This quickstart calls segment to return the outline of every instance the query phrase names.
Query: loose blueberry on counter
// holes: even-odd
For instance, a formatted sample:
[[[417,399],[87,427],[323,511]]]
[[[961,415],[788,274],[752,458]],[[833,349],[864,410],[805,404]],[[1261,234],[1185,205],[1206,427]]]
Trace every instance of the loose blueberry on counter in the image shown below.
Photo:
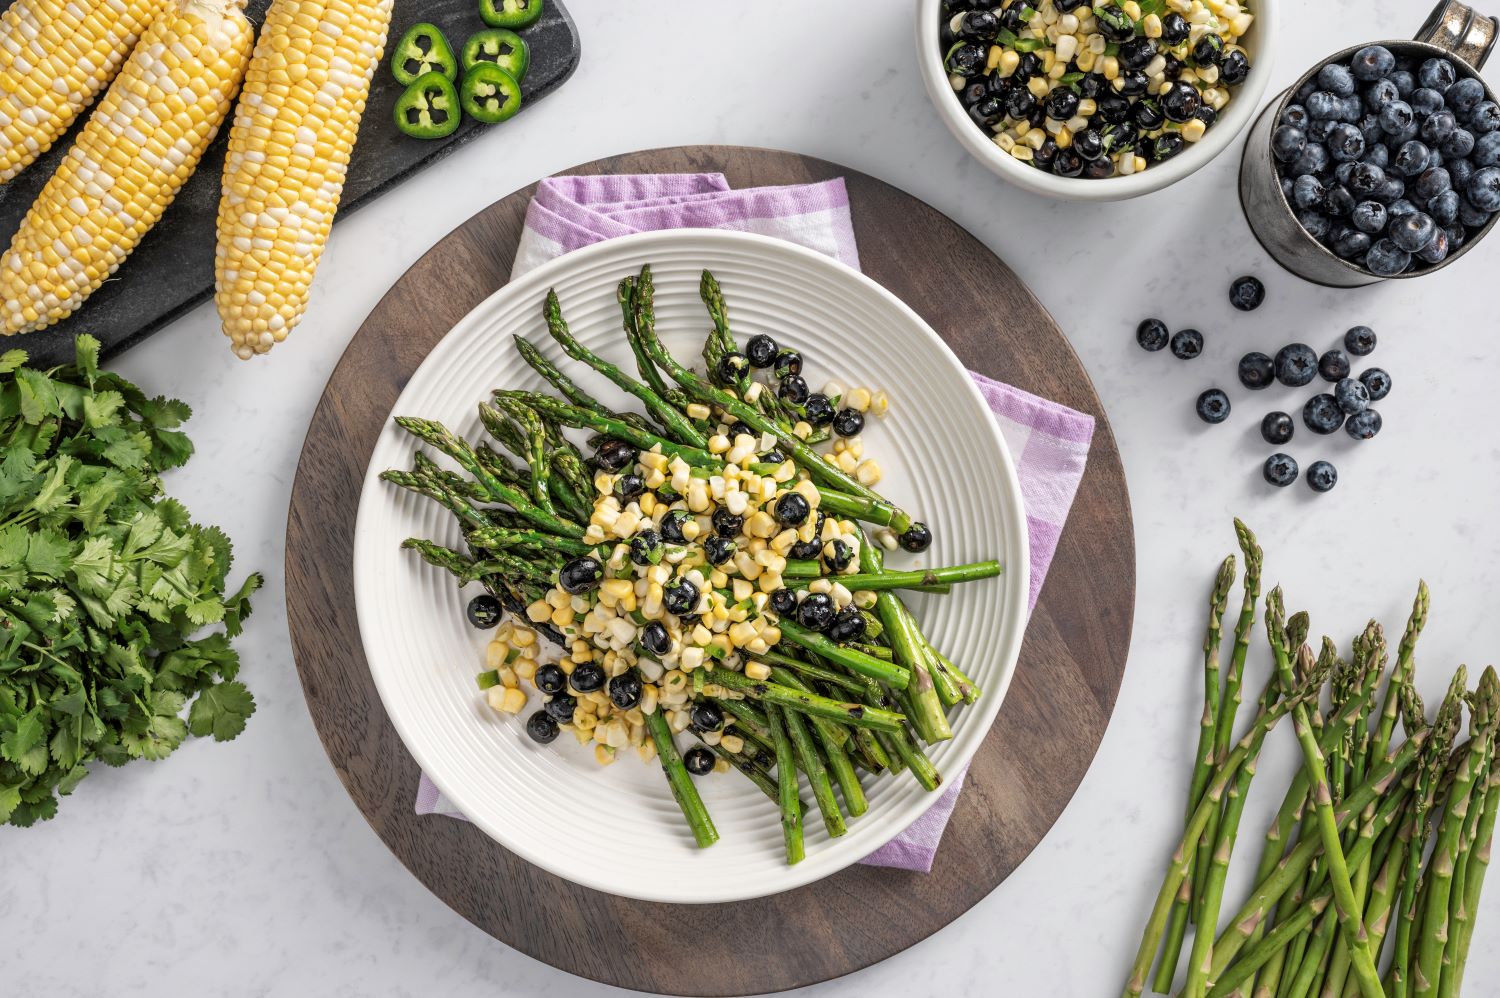
[[[1244,387],[1254,390],[1260,390],[1268,387],[1274,381],[1274,362],[1270,356],[1259,352],[1250,352],[1241,358],[1238,365],[1238,379]]]
[[[1224,422],[1229,416],[1231,408],[1229,397],[1221,390],[1217,389],[1208,389],[1199,395],[1196,402],[1196,412],[1200,419],[1209,424],[1218,424]]]
[[[687,771],[694,776],[703,776],[712,772],[715,764],[715,758],[710,749],[700,745],[696,745],[689,748],[683,755],[683,762]]]
[[[846,608],[838,613],[828,630],[828,637],[836,642],[843,643],[859,640],[865,636],[866,624],[863,614],[856,608],[851,606]]]
[[[690,580],[683,578],[663,591],[663,606],[668,612],[680,617],[693,611],[699,601],[700,593],[698,587]]]
[[[1351,354],[1357,356],[1366,356],[1374,352],[1377,342],[1377,337],[1375,333],[1369,326],[1357,325],[1347,331],[1344,338],[1345,349]]]
[[[827,395],[820,393],[811,393],[804,404],[803,411],[804,417],[811,426],[819,428],[830,425],[835,417],[835,411],[831,402]]]
[[[920,553],[927,550],[931,545],[933,538],[931,530],[925,523],[916,522],[898,537],[899,545],[905,550],[912,553]]]
[[[669,633],[664,625],[658,621],[650,621],[642,630],[640,639],[642,646],[653,655],[662,656],[667,654],[671,651],[672,643]]]
[[[1345,377],[1335,386],[1334,396],[1341,410],[1347,415],[1354,415],[1367,408],[1370,400],[1369,393],[1363,383],[1353,378]]]
[[[798,527],[806,521],[811,512],[811,508],[808,501],[801,493],[789,490],[783,493],[774,506],[774,516],[777,522],[784,527]]]
[[[782,399],[795,405],[801,405],[806,402],[810,394],[806,380],[801,375],[789,374],[781,378],[778,388],[778,396]]]
[[[1324,353],[1319,362],[1319,373],[1324,380],[1330,382],[1337,382],[1348,377],[1351,369],[1350,362],[1346,354],[1341,350],[1333,349]]]
[[[585,694],[595,692],[604,686],[606,679],[606,675],[602,667],[592,662],[585,662],[577,665],[568,677],[570,687],[578,693]]]
[[[845,407],[834,416],[833,427],[835,433],[843,437],[850,437],[858,435],[864,429],[865,421],[864,415],[853,408]]]
[[[1303,420],[1305,425],[1315,433],[1326,435],[1337,431],[1344,424],[1345,416],[1334,395],[1323,393],[1315,396],[1306,403],[1303,410]]]
[[[1357,440],[1369,440],[1379,433],[1384,422],[1378,411],[1372,408],[1368,408],[1350,418],[1345,427],[1347,434]]]
[[[544,704],[544,709],[547,715],[559,724],[572,722],[577,706],[577,699],[569,693],[559,693],[550,697]]]
[[[1368,369],[1360,374],[1359,379],[1366,389],[1369,395],[1370,401],[1380,401],[1388,395],[1391,389],[1391,376],[1384,370],[1378,367]]]
[[[773,363],[773,373],[778,379],[783,379],[793,375],[801,375],[803,368],[803,358],[796,350],[785,349],[778,352]]]
[[[1180,331],[1171,338],[1170,345],[1173,355],[1179,359],[1186,360],[1194,359],[1201,355],[1204,344],[1203,334],[1194,329],[1185,329]]]
[[[549,744],[557,738],[560,730],[558,723],[544,711],[538,711],[529,717],[525,726],[526,733],[533,741],[539,744]]]
[[[1293,437],[1295,429],[1295,422],[1288,413],[1277,411],[1266,414],[1261,421],[1261,433],[1264,440],[1273,445],[1283,445],[1289,442]]]
[[[471,599],[467,605],[466,614],[468,621],[475,627],[481,629],[490,629],[498,625],[503,615],[503,609],[499,601],[493,596],[489,594],[480,594]]]
[[[1293,343],[1284,347],[1276,354],[1273,364],[1276,379],[1287,387],[1301,387],[1310,383],[1316,375],[1318,366],[1318,354],[1309,346],[1302,343]]]
[[[598,559],[588,555],[584,555],[573,559],[563,565],[559,573],[559,585],[566,592],[573,595],[579,595],[597,588],[603,577],[603,565]]]
[[[1230,301],[1234,308],[1241,311],[1252,311],[1256,309],[1264,302],[1266,294],[1265,288],[1262,282],[1253,276],[1246,275],[1238,278],[1232,283],[1229,294]]]
[[[774,339],[768,335],[758,334],[750,339],[746,345],[745,353],[750,362],[755,368],[764,369],[772,366],[778,353],[778,347]]]
[[[836,615],[836,607],[831,596],[824,593],[808,593],[798,604],[796,616],[799,624],[810,629],[821,632],[830,626]]]
[[[1315,492],[1324,493],[1331,491],[1337,483],[1338,475],[1336,468],[1329,462],[1325,460],[1319,460],[1310,465],[1307,474],[1307,481],[1310,488]]]
[[[699,732],[708,733],[722,730],[724,719],[722,709],[716,704],[710,701],[697,701],[692,706],[689,712],[689,717],[692,727]]]
[[[557,694],[563,692],[567,685],[567,676],[557,664],[545,664],[537,668],[534,678],[534,682],[538,689],[545,694]]]
[[[1149,318],[1142,321],[1138,326],[1136,332],[1137,343],[1144,349],[1151,352],[1159,351],[1167,346],[1170,339],[1170,333],[1165,323],[1155,318]]]
[[[601,442],[594,454],[594,463],[601,469],[611,473],[619,471],[635,461],[638,454],[637,448],[627,442],[613,438],[608,438]]]
[[[781,616],[787,616],[795,613],[798,605],[795,594],[792,590],[785,588],[777,590],[771,594],[768,602],[771,610]]]
[[[610,679],[608,686],[608,696],[612,704],[622,710],[628,710],[638,705],[642,699],[643,687],[641,677],[634,669]]]
[[[1268,457],[1263,466],[1263,476],[1266,482],[1272,485],[1283,488],[1290,486],[1296,481],[1299,473],[1299,468],[1297,463],[1291,456],[1284,453],[1278,453]]]

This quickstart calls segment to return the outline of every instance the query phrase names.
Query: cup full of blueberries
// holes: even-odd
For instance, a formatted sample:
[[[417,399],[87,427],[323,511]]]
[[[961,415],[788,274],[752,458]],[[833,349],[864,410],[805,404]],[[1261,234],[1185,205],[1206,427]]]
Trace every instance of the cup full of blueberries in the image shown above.
[[[1424,276],[1454,261],[1493,229],[1500,214],[1500,99],[1477,75],[1495,41],[1500,24],[1452,0],[1444,0],[1415,40],[1378,42],[1345,49],[1311,70],[1264,113],[1248,139],[1241,170],[1240,195],[1250,226],[1268,253],[1290,272],[1320,285],[1355,288],[1386,280]]]

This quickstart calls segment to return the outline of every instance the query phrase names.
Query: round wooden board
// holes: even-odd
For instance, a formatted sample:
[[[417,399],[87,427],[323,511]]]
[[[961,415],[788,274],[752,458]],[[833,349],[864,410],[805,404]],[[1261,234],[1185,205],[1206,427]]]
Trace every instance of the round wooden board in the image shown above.
[[[846,178],[864,271],[921,313],[969,368],[1094,415],[1098,423],[1085,477],[1028,629],[1018,671],[997,721],[975,760],[930,875],[855,865],[818,884],[779,896],[720,906],[676,906],[637,902],[586,889],[530,866],[466,822],[412,812],[419,772],[385,714],[361,651],[351,578],[353,529],[364,470],[379,431],[412,372],[450,327],[507,280],[533,187],[518,191],[474,216],[417,262],[379,304],[341,357],[312,420],[292,493],[286,549],[287,605],[297,667],[321,741],[354,800],[383,841],[431,891],[474,924],[519,951],[572,974],[639,991],[712,996],[774,992],[817,983],[872,965],[922,940],[964,913],[1003,881],[1041,840],[1071,798],[1098,748],[1122,680],[1134,606],[1134,547],[1128,496],[1115,440],[1087,372],[1050,316],[1006,265],[952,220],[894,187],[836,164],[779,151],[732,147],[687,147],[631,153],[580,166],[573,174],[721,171],[735,188]]]

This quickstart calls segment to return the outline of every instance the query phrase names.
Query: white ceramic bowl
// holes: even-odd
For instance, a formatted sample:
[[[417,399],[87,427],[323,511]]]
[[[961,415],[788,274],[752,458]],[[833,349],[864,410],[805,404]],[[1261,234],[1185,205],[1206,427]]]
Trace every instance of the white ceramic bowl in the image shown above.
[[[1229,147],[1254,117],[1269,83],[1280,0],[1251,0],[1250,7],[1256,18],[1243,42],[1251,57],[1251,71],[1219,118],[1200,141],[1188,145],[1178,156],[1133,175],[1097,180],[1058,177],[1017,160],[999,148],[967,114],[945,71],[939,38],[942,0],[919,0],[916,5],[918,62],[923,81],[936,111],[958,141],[990,171],[1025,190],[1061,200],[1085,202],[1103,202],[1124,200],[1159,191],[1195,172]]]
[[[1029,580],[1027,533],[1014,466],[995,423],[960,363],[917,315],[874,282],[820,254],[769,238],[712,230],[681,230],[619,238],[571,253],[513,282],[475,309],[438,344],[410,380],[393,411],[438,419],[471,440],[482,436],[475,407],[496,387],[543,389],[542,381],[516,356],[510,336],[523,335],[571,374],[580,371],[546,335],[540,307],[547,288],[556,287],[574,336],[612,361],[635,368],[619,328],[616,283],[649,261],[655,272],[657,326],[675,356],[696,363],[709,322],[697,292],[700,270],[711,268],[723,286],[735,331],[742,341],[763,331],[804,352],[811,383],[832,379],[885,388],[894,399],[889,417],[872,421],[864,440],[886,469],[885,494],[931,523],[936,541],[922,558],[893,552],[891,566],[952,564],[997,557],[1006,569],[1000,578],[958,587],[949,597],[915,595],[910,605],[927,633],[984,688],[980,702],[955,714],[953,739],[929,751],[938,768],[950,778],[962,772],[992,725],[1015,667],[1024,627]],[[559,876],[611,893],[667,903],[725,902],[776,893],[826,877],[881,847],[936,801],[908,776],[865,779],[870,808],[834,841],[810,811],[804,862],[787,867],[776,806],[736,772],[703,778],[699,785],[722,839],[708,850],[697,850],[659,767],[628,752],[606,769],[567,734],[548,747],[536,745],[523,734],[524,717],[541,705],[536,693],[521,718],[496,715],[475,687],[487,635],[464,622],[466,591],[398,545],[408,535],[461,544],[454,518],[434,504],[378,480],[381,469],[411,466],[412,438],[388,423],[375,447],[360,499],[354,555],[356,597],[363,644],[382,702],[409,751],[452,803],[503,846]],[[623,405],[621,393],[597,377],[577,377],[588,390]]]

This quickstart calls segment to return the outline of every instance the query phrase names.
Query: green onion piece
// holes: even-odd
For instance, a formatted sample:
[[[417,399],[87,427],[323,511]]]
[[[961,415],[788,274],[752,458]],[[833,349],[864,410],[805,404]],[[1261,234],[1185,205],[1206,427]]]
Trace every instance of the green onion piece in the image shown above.
[[[501,680],[498,670],[491,670],[481,673],[476,676],[477,685],[480,690],[487,690],[500,684]]]

